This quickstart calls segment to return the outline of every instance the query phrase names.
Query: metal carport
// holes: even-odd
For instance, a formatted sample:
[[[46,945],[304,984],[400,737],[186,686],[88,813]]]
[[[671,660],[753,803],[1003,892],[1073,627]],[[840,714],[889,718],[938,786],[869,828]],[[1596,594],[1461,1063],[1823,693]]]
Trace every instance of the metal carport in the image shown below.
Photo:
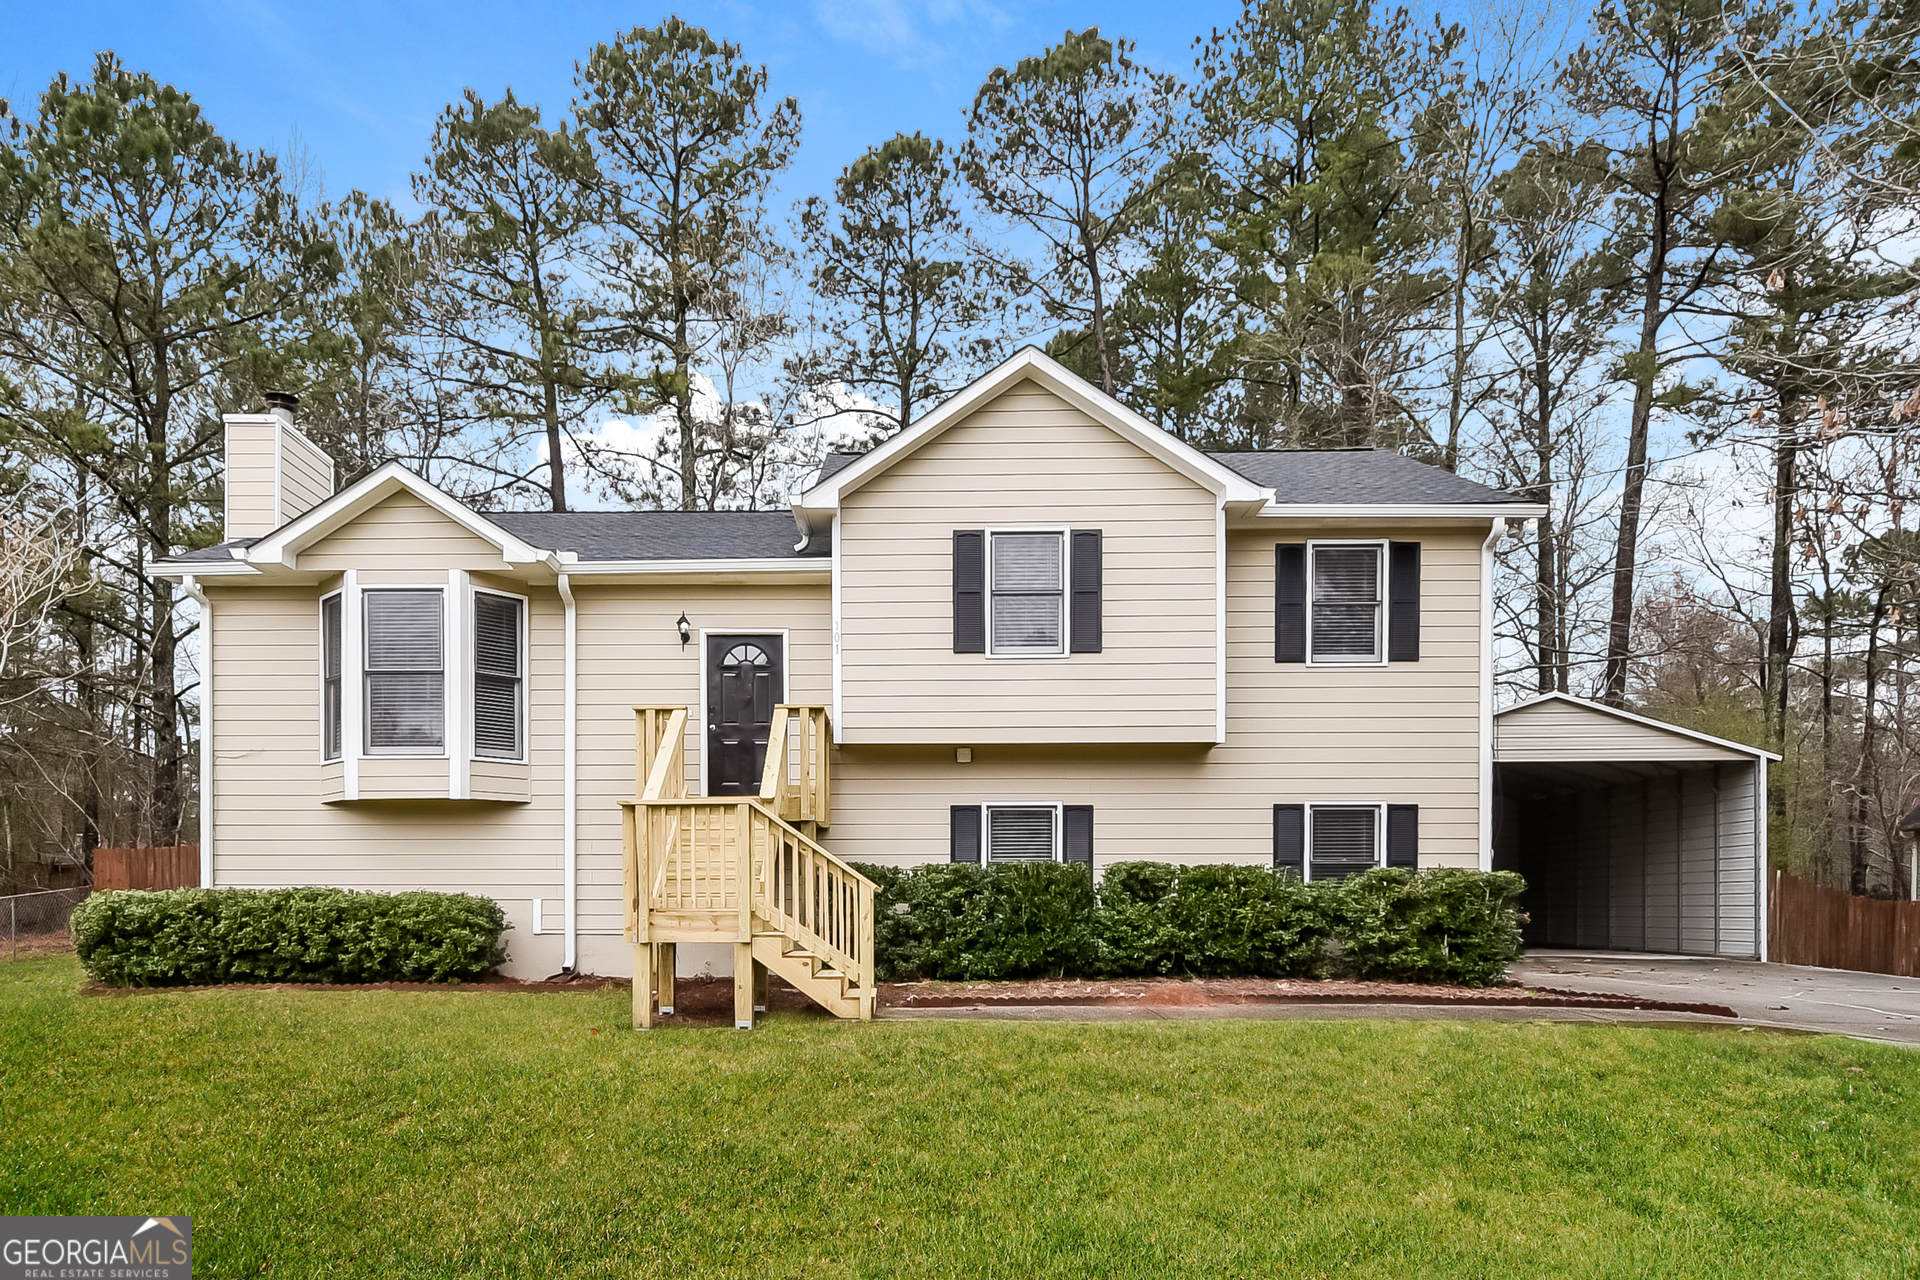
[[[1522,905],[1531,917],[1524,936],[1528,945],[1766,958],[1766,769],[1774,754],[1556,692],[1498,712],[1494,732],[1495,788],[1494,866],[1518,871],[1529,881]]]

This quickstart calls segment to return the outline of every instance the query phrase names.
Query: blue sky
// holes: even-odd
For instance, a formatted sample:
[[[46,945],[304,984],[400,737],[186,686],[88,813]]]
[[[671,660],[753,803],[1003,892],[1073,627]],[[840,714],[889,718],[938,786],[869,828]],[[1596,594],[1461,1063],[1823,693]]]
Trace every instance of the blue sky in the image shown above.
[[[1188,73],[1195,36],[1231,23],[1240,8],[1234,0],[1094,4],[1068,0],[810,0],[782,4],[707,3],[651,8],[599,3],[296,4],[281,0],[187,0],[183,3],[70,2],[11,5],[0,49],[0,93],[24,115],[57,71],[81,76],[104,49],[192,94],[224,135],[245,146],[283,151],[297,141],[321,171],[329,197],[356,188],[406,203],[409,171],[421,162],[436,115],[468,86],[491,98],[506,86],[555,114],[571,98],[573,65],[598,41],[674,13],[742,46],[749,59],[767,64],[775,93],[798,98],[806,125],[800,155],[781,187],[789,199],[824,190],[838,170],[867,146],[901,130],[958,138],[963,110],[988,71],[1057,41],[1064,29],[1094,25],[1137,40],[1149,66]]]

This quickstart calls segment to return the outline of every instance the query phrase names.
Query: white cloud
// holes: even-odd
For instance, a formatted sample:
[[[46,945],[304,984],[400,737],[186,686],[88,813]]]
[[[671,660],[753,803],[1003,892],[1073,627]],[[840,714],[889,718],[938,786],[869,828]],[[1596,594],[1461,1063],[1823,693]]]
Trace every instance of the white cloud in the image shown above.
[[[999,32],[1011,24],[1010,16],[996,5],[979,0],[815,0],[814,17],[829,36],[890,59],[902,66],[930,66],[943,61],[953,50],[953,34],[968,27],[982,25]]]

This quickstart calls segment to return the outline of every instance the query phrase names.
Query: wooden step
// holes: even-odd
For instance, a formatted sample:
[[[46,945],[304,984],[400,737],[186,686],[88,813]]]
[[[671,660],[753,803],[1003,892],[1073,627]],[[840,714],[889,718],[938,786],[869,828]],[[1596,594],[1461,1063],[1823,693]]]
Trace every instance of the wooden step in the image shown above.
[[[756,935],[753,942],[754,958],[836,1017],[848,1020],[859,1020],[865,1011],[862,996],[848,992],[844,976],[836,972],[826,976],[815,972],[813,966],[816,958],[809,953],[788,952],[783,948],[792,940],[783,935]]]

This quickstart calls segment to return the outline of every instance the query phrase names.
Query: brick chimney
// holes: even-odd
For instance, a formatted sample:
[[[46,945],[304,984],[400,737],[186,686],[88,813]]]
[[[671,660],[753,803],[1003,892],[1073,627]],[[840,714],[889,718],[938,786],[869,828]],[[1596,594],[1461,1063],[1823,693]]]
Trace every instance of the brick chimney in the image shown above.
[[[225,414],[225,541],[264,536],[326,500],[334,491],[334,467],[331,458],[296,429],[297,395],[273,391],[266,394],[267,412],[260,414]]]

